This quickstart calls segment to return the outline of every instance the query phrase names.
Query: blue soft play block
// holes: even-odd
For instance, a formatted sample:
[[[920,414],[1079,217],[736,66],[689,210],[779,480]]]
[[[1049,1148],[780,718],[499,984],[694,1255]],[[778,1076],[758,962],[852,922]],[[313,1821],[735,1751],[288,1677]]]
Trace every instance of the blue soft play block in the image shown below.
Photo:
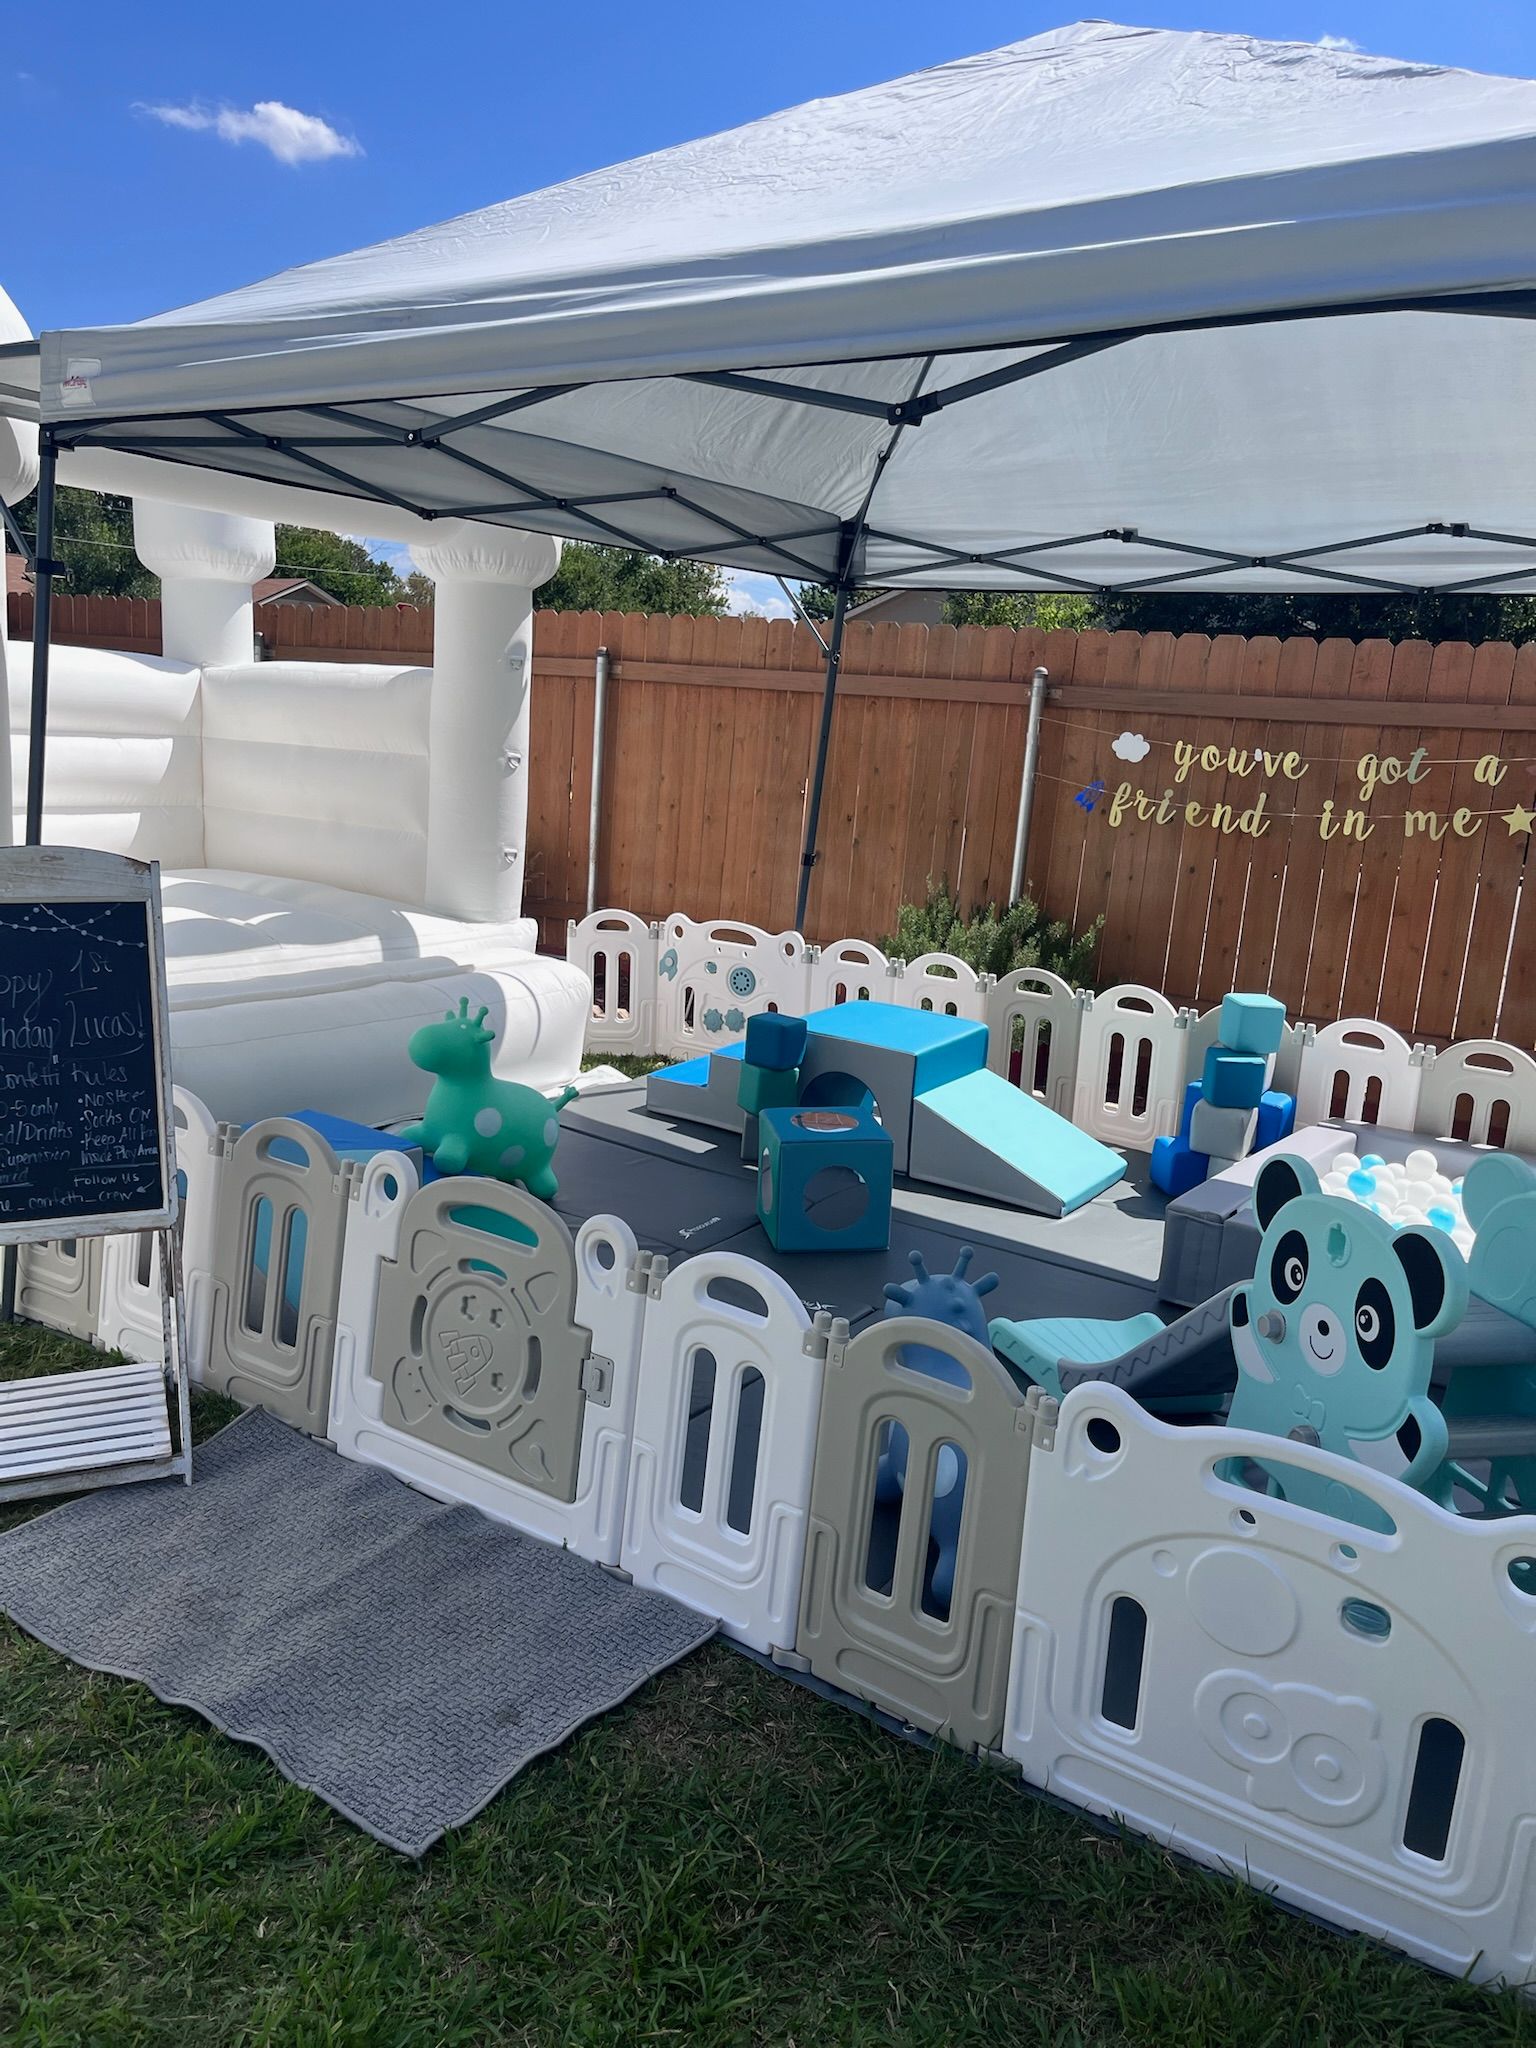
[[[1202,1094],[1205,1101],[1216,1107],[1250,1110],[1256,1108],[1265,1090],[1268,1061],[1262,1054],[1235,1051],[1219,1044],[1209,1048],[1205,1056],[1202,1077]]]
[[[815,1036],[910,1055],[913,1062],[911,1094],[918,1095],[986,1067],[989,1039],[986,1025],[925,1011],[909,1009],[889,1003],[852,1001],[810,1014],[806,1020],[809,1032]]]
[[[1163,1136],[1154,1139],[1150,1167],[1150,1177],[1154,1185],[1171,1198],[1177,1198],[1203,1183],[1209,1171],[1209,1158],[1192,1150],[1185,1135],[1174,1137]]]
[[[1279,1050],[1286,1021],[1284,1004],[1269,996],[1232,993],[1224,997],[1221,1007],[1219,1025],[1219,1039],[1222,1046],[1230,1050],[1259,1055],[1267,1059]]]
[[[395,1135],[317,1110],[305,1109],[293,1113],[290,1120],[311,1129],[324,1139],[339,1162],[364,1162],[384,1151],[400,1152],[421,1172],[424,1165],[420,1147],[404,1143]],[[305,1165],[298,1141],[280,1137],[272,1140],[269,1148],[273,1157],[290,1164]]]
[[[383,1150],[401,1151],[420,1170],[422,1159],[420,1147],[405,1143],[395,1135],[317,1110],[305,1109],[294,1113],[293,1120],[314,1130],[324,1139],[339,1159],[365,1161]]]
[[[1186,1083],[1179,1128],[1179,1136],[1188,1141],[1192,1115],[1195,1104],[1203,1099],[1202,1083],[1197,1080]]]
[[[1267,1090],[1260,1098],[1253,1150],[1259,1150],[1290,1137],[1295,1128],[1296,1102],[1294,1096],[1282,1091]]]
[[[744,1055],[748,1064],[775,1071],[786,1071],[797,1067],[803,1058],[808,1032],[805,1018],[765,1011],[747,1018]]]
[[[777,1251],[884,1250],[889,1246],[894,1148],[889,1134],[868,1108],[811,1109],[767,1108],[759,1117],[757,1209],[761,1224]],[[829,1169],[841,1169],[842,1186],[818,1189],[818,1179]]]

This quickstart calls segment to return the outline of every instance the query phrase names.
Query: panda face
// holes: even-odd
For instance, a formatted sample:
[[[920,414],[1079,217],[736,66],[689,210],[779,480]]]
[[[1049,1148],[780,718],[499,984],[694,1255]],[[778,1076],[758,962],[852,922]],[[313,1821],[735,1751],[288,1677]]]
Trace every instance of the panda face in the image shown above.
[[[1387,1438],[1401,1426],[1411,1401],[1427,1393],[1434,1335],[1457,1319],[1465,1302],[1465,1270],[1454,1247],[1435,1230],[1400,1230],[1352,1205],[1322,1195],[1305,1163],[1281,1158],[1264,1167],[1255,1190],[1255,1209],[1264,1229],[1253,1280],[1233,1298],[1230,1330],[1242,1377],[1230,1419],[1348,1452],[1361,1441]]]

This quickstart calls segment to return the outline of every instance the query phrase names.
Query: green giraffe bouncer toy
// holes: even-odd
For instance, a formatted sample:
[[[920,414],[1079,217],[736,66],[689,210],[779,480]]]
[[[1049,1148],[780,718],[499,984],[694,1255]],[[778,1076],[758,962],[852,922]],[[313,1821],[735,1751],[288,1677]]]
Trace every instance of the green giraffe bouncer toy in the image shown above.
[[[559,1134],[558,1113],[579,1091],[569,1086],[554,1101],[527,1086],[492,1075],[490,1050],[496,1034],[486,1023],[485,1005],[471,1018],[468,998],[461,998],[457,1012],[448,1011],[443,1022],[421,1027],[409,1040],[408,1052],[413,1064],[436,1076],[421,1122],[404,1127],[397,1135],[406,1143],[419,1145],[442,1175],[476,1173],[523,1186],[538,1199],[551,1200],[559,1187],[551,1164]]]

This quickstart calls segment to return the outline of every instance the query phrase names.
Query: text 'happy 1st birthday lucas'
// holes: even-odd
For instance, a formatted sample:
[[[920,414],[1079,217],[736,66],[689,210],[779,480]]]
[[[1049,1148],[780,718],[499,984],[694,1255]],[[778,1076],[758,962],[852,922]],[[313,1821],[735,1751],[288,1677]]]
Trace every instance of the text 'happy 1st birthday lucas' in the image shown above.
[[[1239,780],[1279,781],[1293,800],[1282,814],[1314,824],[1323,841],[1342,837],[1362,842],[1383,825],[1400,823],[1404,838],[1473,838],[1494,818],[1501,818],[1510,834],[1529,833],[1536,824],[1536,810],[1517,804],[1505,811],[1461,805],[1447,809],[1414,802],[1389,817],[1372,817],[1371,805],[1380,792],[1400,787],[1413,791],[1440,767],[1453,772],[1459,763],[1430,761],[1423,746],[1404,757],[1367,752],[1354,763],[1355,801],[1326,797],[1315,814],[1303,810],[1300,785],[1314,766],[1298,753],[1180,741],[1174,743],[1174,785],[1157,794],[1122,780],[1107,801],[1104,814],[1113,829],[1132,818],[1157,825],[1179,824],[1258,839],[1271,829],[1270,790],[1260,785],[1247,805],[1227,799],[1212,801],[1180,793],[1195,770]],[[1492,753],[1479,757],[1473,766],[1473,782],[1490,789],[1500,786],[1509,767]]]

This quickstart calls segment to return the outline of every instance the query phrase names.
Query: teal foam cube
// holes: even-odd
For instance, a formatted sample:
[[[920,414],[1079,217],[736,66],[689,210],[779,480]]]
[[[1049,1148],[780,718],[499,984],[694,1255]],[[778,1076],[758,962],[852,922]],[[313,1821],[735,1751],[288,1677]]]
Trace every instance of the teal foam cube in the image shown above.
[[[1286,1022],[1284,1005],[1275,998],[1263,995],[1232,993],[1224,997],[1220,1010],[1219,1039],[1222,1047],[1232,1051],[1259,1055],[1267,1059],[1279,1051]]]
[[[1248,1110],[1257,1108],[1264,1093],[1268,1063],[1265,1057],[1256,1053],[1234,1051],[1216,1044],[1207,1050],[1203,1066],[1201,1090],[1203,1100],[1218,1107]]]
[[[886,1249],[889,1243],[894,1154],[891,1136],[867,1108],[801,1108],[765,1108],[759,1120],[757,1209],[760,1222],[775,1248],[781,1252]]]

